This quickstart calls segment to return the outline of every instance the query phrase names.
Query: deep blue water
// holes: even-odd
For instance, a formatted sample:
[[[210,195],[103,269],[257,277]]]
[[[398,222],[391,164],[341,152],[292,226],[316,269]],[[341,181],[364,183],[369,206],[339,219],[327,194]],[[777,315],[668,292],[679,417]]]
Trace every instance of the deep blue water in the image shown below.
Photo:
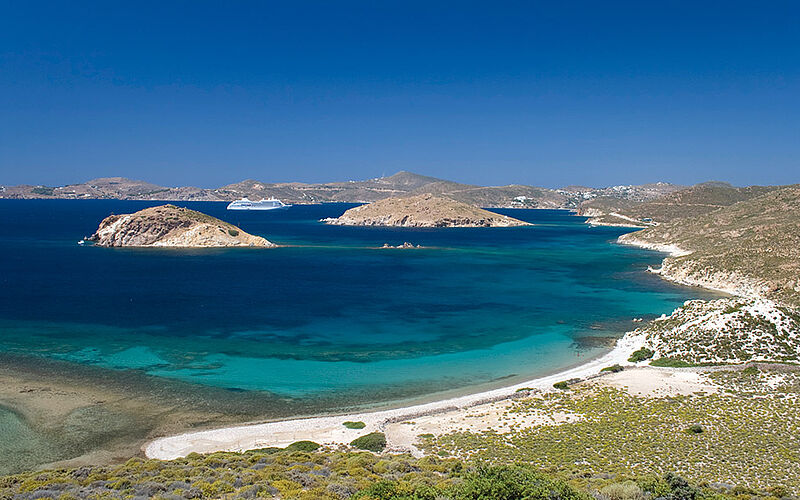
[[[131,212],[158,203],[115,201],[0,200],[0,351],[47,357],[119,370],[137,369],[152,375],[237,390],[258,390],[293,399],[342,397],[370,403],[421,396],[444,390],[462,390],[553,371],[597,355],[605,346],[591,339],[616,336],[633,327],[632,318],[666,313],[701,291],[670,285],[644,272],[647,265],[657,265],[663,255],[611,243],[624,229],[590,227],[581,218],[564,211],[500,210],[538,225],[522,228],[422,230],[328,226],[317,222],[320,218],[339,215],[353,204],[302,206],[270,212],[227,212],[224,203],[177,203],[219,217],[286,247],[275,249],[111,249],[76,245],[108,214]],[[373,248],[407,241],[427,247],[419,250],[384,250]]]

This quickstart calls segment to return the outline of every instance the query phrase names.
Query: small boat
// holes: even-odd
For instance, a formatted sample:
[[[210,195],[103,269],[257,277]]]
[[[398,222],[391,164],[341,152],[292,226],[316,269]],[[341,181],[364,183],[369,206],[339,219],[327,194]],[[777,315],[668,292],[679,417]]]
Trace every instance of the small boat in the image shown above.
[[[252,201],[247,198],[231,202],[227,207],[228,210],[272,210],[276,209],[287,208],[291,206],[283,203],[283,202],[274,198],[267,199],[263,199],[259,201]]]

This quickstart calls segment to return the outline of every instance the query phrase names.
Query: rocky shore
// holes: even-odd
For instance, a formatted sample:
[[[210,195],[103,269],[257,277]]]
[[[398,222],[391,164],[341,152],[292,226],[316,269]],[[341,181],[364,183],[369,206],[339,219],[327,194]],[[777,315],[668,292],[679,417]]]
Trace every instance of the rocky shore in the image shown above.
[[[97,246],[110,247],[167,247],[190,248],[217,247],[274,247],[274,244],[261,237],[252,235],[227,222],[196,211],[171,205],[148,208],[131,214],[111,215],[102,221],[97,230],[89,239]]]
[[[430,194],[423,194],[415,196],[391,198],[360,206],[347,210],[343,215],[337,218],[322,219],[325,223],[337,225],[409,227],[510,227],[531,225],[526,222],[479,208],[441,196]]]

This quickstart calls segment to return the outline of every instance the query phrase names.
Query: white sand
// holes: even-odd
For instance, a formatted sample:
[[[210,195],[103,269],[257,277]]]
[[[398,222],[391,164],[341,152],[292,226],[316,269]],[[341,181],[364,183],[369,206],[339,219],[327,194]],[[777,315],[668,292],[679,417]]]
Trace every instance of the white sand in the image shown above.
[[[552,385],[556,382],[595,375],[603,368],[614,364],[631,365],[627,360],[631,352],[642,346],[642,337],[627,335],[618,341],[614,349],[608,353],[587,363],[568,370],[507,387],[459,397],[401,408],[337,416],[315,417],[222,428],[159,438],[147,443],[143,448],[145,455],[150,458],[166,460],[178,458],[193,452],[206,453],[217,451],[241,451],[265,447],[283,447],[300,440],[310,440],[325,445],[333,446],[347,444],[357,437],[375,431],[385,431],[389,423],[407,421],[433,414],[442,414],[443,419],[451,418],[446,415],[452,411],[472,407],[505,398],[524,388],[543,390],[553,390]],[[388,443],[389,448],[410,449],[408,438],[401,439],[396,443],[392,442],[390,433]],[[363,421],[367,426],[363,429],[350,430],[341,425],[345,421]]]

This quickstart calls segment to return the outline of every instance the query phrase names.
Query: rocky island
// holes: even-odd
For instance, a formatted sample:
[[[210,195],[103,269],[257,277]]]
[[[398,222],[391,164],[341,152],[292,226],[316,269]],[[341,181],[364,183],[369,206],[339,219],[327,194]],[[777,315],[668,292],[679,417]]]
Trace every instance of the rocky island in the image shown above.
[[[144,209],[131,214],[112,215],[103,219],[96,232],[88,239],[98,246],[109,247],[175,247],[182,248],[217,247],[272,247],[277,246],[262,237],[252,235],[227,222],[196,211],[168,204]]]
[[[430,194],[421,194],[417,196],[390,198],[352,208],[337,218],[323,219],[325,223],[337,225],[411,227],[509,227],[530,225],[529,223],[510,217],[495,213],[442,196]]]

